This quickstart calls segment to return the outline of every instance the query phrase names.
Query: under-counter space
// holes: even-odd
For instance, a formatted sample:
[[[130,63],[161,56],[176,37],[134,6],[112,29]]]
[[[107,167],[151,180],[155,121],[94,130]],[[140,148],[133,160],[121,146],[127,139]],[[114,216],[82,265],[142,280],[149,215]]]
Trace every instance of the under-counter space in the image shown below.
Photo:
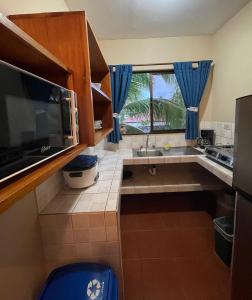
[[[169,164],[154,165],[155,175],[151,175],[149,171],[154,169],[152,165],[138,165],[126,166],[124,170],[132,173],[132,177],[122,180],[121,194],[143,194],[152,193],[175,192],[185,192],[209,190],[221,190],[228,186],[222,181],[205,169],[196,163],[171,163]]]

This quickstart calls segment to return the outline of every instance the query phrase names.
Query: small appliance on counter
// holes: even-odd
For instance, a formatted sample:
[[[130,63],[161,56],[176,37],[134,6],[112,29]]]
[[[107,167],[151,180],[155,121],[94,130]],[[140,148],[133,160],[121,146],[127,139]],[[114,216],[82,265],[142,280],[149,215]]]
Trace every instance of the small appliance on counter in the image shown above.
[[[227,168],[232,170],[233,169],[234,155],[234,146],[232,145],[224,145],[220,146],[211,146],[206,148],[205,152],[208,158],[214,161]]]
[[[99,175],[98,172],[98,159],[96,155],[95,156],[87,155],[80,155],[77,157],[69,163],[63,168],[63,175],[68,186],[72,188],[85,188],[90,186],[94,184],[97,180]]]
[[[201,130],[200,133],[200,138],[198,138],[197,143],[200,147],[200,148],[205,149],[206,147],[214,144],[214,130],[210,129],[206,129],[208,130]]]

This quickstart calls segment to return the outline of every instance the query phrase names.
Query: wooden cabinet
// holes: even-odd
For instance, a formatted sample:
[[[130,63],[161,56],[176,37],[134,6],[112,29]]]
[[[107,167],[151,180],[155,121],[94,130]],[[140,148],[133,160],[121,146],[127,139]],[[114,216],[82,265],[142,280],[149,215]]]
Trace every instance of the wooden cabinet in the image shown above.
[[[72,72],[64,63],[42,46],[4,16],[0,14],[0,60],[2,60],[40,76],[69,88],[72,89]]]
[[[73,74],[70,68],[65,64],[61,60],[46,49],[0,13],[0,60],[2,60],[55,82],[68,88],[73,90]],[[34,188],[45,180],[86,149],[87,145],[83,144],[83,143],[46,162],[23,173],[19,176],[7,181],[0,185],[0,212],[5,210],[23,196],[34,189]]]
[[[85,12],[79,12],[45,13],[40,14],[18,15],[9,16],[9,19],[27,33],[48,50],[68,67],[72,72],[73,88],[76,92],[78,97],[80,138],[80,142],[92,146],[98,143],[111,132],[113,127],[112,110],[111,92],[109,70],[101,52],[94,34],[88,22]],[[94,120],[100,119],[103,123],[103,128],[95,132],[94,125]],[[101,90],[94,85],[91,83],[101,83]]]

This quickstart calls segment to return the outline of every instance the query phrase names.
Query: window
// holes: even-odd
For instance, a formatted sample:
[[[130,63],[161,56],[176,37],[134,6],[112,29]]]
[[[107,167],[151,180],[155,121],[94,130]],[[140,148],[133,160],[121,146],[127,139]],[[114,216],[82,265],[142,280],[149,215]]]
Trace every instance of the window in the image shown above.
[[[120,114],[121,130],[123,134],[161,133],[168,132],[181,132],[185,131],[185,120],[186,110],[178,84],[174,72],[141,72],[139,73],[133,73],[128,97],[123,109]]]

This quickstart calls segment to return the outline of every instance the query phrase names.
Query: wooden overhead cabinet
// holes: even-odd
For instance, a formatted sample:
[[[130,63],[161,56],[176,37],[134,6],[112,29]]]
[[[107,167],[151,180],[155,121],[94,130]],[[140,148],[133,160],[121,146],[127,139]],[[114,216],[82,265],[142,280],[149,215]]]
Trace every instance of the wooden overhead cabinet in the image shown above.
[[[58,58],[14,24],[4,16],[0,14],[0,59],[21,68],[73,90],[73,75],[70,68]],[[26,194],[34,189],[34,188],[60,169],[70,161],[86,149],[87,145],[82,143],[77,146],[29,170],[5,182],[0,184],[0,213],[8,208]]]
[[[76,92],[78,97],[79,117],[80,142],[92,146],[97,144],[111,132],[113,127],[111,92],[109,70],[101,52],[94,34],[88,22],[85,12],[75,12],[46,13],[38,14],[12,15],[8,18],[48,50],[68,67],[72,70],[73,84],[73,88]],[[102,129],[96,131],[94,128],[94,120],[102,120]],[[100,89],[92,83],[101,83],[101,89]]]

